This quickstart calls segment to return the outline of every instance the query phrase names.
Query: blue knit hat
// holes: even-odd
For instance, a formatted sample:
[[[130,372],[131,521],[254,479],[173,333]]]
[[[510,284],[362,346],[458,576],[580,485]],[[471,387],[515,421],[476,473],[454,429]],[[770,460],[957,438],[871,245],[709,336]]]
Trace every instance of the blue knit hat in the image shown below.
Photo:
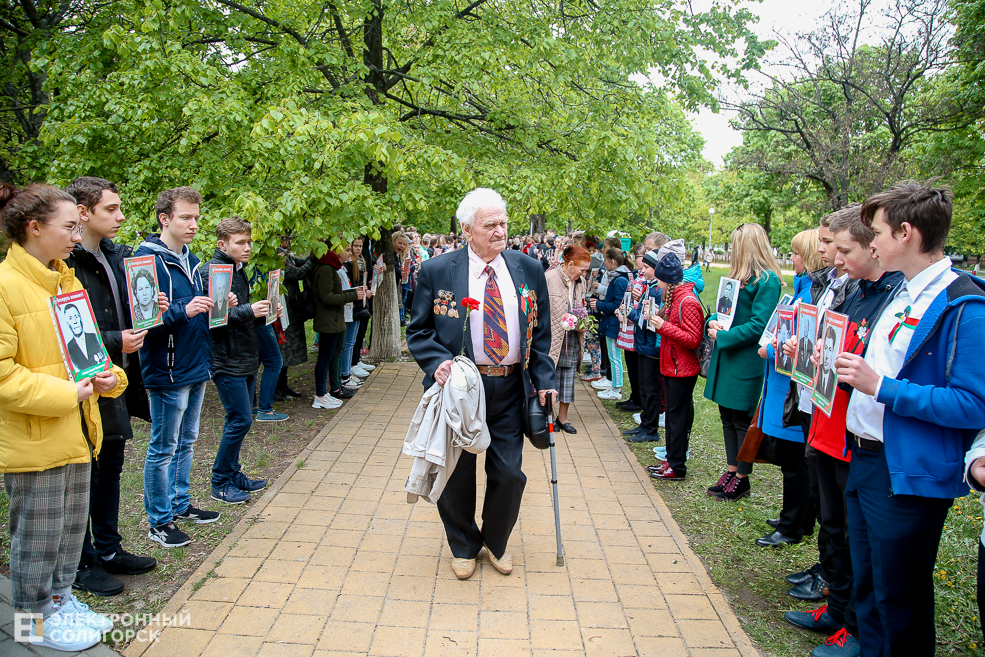
[[[675,253],[668,253],[658,262],[655,268],[655,278],[665,283],[672,285],[680,283],[683,279],[683,269],[681,261]]]

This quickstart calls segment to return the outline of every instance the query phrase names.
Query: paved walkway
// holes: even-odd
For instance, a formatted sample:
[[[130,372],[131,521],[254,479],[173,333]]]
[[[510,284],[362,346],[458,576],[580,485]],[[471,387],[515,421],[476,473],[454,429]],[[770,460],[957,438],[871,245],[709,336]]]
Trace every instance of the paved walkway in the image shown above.
[[[504,657],[513,655],[716,656],[758,654],[646,476],[594,394],[579,383],[571,421],[580,429],[577,435],[562,434],[557,450],[565,567],[557,567],[548,453],[526,446],[524,469],[528,478],[520,519],[509,543],[515,566],[512,576],[502,576],[484,559],[471,581],[456,581],[450,567],[451,557],[435,507],[423,501],[409,506],[403,486],[411,460],[400,455],[403,437],[421,395],[420,372],[414,363],[384,364],[299,457],[302,464],[285,472],[223,543],[179,591],[164,610],[166,614],[188,613],[189,626],[166,628],[155,644],[133,643],[125,653],[128,657],[262,656],[321,657],[348,655],[412,656],[469,655]]]

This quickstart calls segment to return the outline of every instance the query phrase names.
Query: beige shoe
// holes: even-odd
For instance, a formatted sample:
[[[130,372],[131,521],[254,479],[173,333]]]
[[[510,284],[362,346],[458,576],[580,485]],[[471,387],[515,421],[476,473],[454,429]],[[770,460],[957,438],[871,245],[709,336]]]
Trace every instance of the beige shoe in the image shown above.
[[[455,574],[458,579],[467,579],[471,577],[475,571],[476,567],[476,559],[454,558],[452,562],[452,568]]]
[[[486,551],[492,566],[501,573],[508,576],[513,570],[512,553],[505,553],[501,559],[497,559],[490,549],[486,545]]]

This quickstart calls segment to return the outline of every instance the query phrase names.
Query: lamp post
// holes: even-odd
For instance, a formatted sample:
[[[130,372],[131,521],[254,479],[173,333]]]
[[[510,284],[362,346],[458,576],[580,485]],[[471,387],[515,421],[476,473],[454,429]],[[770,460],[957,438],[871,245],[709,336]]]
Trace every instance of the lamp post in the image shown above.
[[[712,247],[712,239],[713,217],[715,211],[714,207],[710,207],[708,211],[709,211],[709,233],[708,248],[711,249]]]

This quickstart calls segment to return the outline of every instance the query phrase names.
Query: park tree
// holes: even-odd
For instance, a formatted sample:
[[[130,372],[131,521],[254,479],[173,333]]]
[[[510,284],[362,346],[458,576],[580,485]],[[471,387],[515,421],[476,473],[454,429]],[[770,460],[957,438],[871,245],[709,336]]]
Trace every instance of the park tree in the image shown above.
[[[539,3],[485,0],[392,1],[388,0],[110,0],[100,3],[23,0],[0,9],[0,41],[8,83],[4,85],[0,174],[19,180],[42,179],[63,183],[79,175],[101,175],[122,182],[132,214],[147,217],[157,190],[192,183],[207,195],[200,248],[207,248],[209,229],[223,215],[236,213],[255,222],[260,268],[276,268],[278,235],[292,234],[295,248],[320,253],[362,233],[377,238],[388,269],[393,267],[389,225],[446,223],[463,193],[475,185],[494,186],[508,199],[513,217],[542,212],[575,215],[590,224],[640,213],[682,192],[666,185],[667,175],[694,159],[681,145],[695,142],[682,110],[713,101],[718,79],[741,79],[762,54],[763,46],[748,29],[751,13],[722,2],[699,13],[669,0]],[[399,345],[394,277],[383,275],[375,306],[372,350],[378,358],[397,354]],[[634,81],[655,73],[661,86]],[[707,64],[698,49],[721,57]]]

